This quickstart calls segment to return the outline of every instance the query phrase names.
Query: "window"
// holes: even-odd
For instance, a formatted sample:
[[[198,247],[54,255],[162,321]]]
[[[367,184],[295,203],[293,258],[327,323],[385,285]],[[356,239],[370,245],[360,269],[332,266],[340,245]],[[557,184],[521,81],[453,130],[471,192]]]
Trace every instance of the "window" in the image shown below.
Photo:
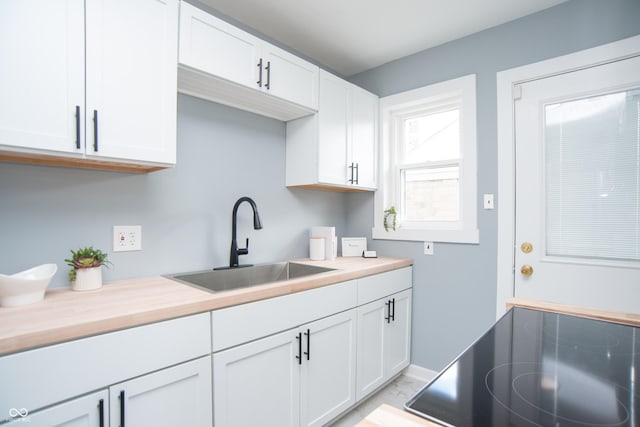
[[[475,75],[471,75],[382,98],[380,104],[382,130],[380,187],[375,196],[375,219],[373,237],[379,239],[452,242],[461,243],[479,243],[476,216],[476,146]],[[384,226],[385,211],[394,206],[396,213],[396,230]]]

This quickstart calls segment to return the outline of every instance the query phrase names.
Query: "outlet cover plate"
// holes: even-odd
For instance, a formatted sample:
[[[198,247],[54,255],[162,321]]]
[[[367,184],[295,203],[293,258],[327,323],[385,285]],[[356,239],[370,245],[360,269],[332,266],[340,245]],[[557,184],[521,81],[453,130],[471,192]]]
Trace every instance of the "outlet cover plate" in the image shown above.
[[[434,253],[434,243],[432,242],[424,242],[424,254],[427,255],[433,255]]]
[[[113,226],[113,252],[132,251],[138,251],[142,249],[142,233],[140,225],[135,225],[131,226]]]

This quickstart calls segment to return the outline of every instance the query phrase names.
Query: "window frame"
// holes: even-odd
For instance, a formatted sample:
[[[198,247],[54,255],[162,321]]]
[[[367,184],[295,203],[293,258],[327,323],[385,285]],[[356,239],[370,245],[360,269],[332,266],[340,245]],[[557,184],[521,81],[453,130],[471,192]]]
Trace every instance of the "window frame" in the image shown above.
[[[479,231],[477,227],[477,153],[476,120],[476,75],[473,74],[392,95],[380,99],[380,109],[381,137],[379,162],[380,183],[374,197],[374,225],[371,236],[376,239],[479,244]],[[441,111],[449,107],[458,107],[460,111],[461,141],[459,163],[459,221],[400,222],[400,213],[396,230],[385,230],[383,221],[385,209],[393,205],[398,209],[401,204],[401,196],[398,191],[400,183],[398,157],[399,143],[394,142],[399,138],[398,123],[414,114]],[[438,161],[428,163],[434,167],[443,162]],[[451,160],[445,160],[443,164],[452,164]]]

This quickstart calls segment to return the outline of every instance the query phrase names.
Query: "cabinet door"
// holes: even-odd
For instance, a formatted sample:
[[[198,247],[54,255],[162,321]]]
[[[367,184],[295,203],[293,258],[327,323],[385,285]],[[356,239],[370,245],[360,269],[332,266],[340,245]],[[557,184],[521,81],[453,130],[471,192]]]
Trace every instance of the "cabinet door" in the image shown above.
[[[14,427],[27,425],[33,427],[101,427],[109,425],[109,396],[107,390],[97,392],[62,403],[32,414],[28,414],[23,408],[14,408],[16,413],[10,414],[14,420],[5,425]],[[19,414],[18,411],[24,411]]]
[[[241,85],[258,89],[260,51],[262,42],[257,38],[199,9],[185,2],[181,2],[180,9],[180,33],[179,62],[184,65]]]
[[[214,425],[228,427],[262,426],[267,427],[290,427],[297,426],[299,422],[299,403],[300,369],[297,361],[298,349],[297,331],[291,330],[213,354],[214,400]]]
[[[350,310],[309,324],[301,329],[303,342],[303,356],[300,397],[301,401],[301,426],[321,426],[352,406],[355,402],[356,330],[356,310]]]
[[[319,71],[318,67],[306,61],[268,43],[264,43],[262,52],[263,62],[263,78],[265,82],[264,89],[271,94],[314,110],[318,110],[318,75]]]
[[[385,371],[388,379],[398,373],[410,364],[410,359],[411,312],[411,295],[412,291],[410,289],[395,294],[390,297],[393,301],[393,320],[389,323],[385,325]]]
[[[351,122],[350,159],[348,159],[348,164],[354,163],[357,164],[357,182],[356,186],[371,189],[377,188],[377,134],[378,112],[378,97],[366,91],[355,86],[351,86]]]
[[[3,61],[0,70],[0,145],[67,152],[79,151],[76,147],[77,140],[84,141],[82,125],[77,135],[76,106],[80,111],[79,123],[84,123],[84,0],[51,1],[47,0],[5,0],[0,3],[0,57]]]
[[[178,0],[86,0],[86,40],[87,46],[86,71],[87,75],[86,102],[87,155],[120,159],[173,164],[176,158],[177,47],[178,39]]]
[[[148,426],[161,427],[187,426],[202,427],[208,427],[212,425],[211,398],[211,356],[198,359],[168,368],[128,381],[110,387],[110,411],[112,424],[133,427],[144,427]]]
[[[347,148],[349,111],[348,104],[348,96],[349,86],[346,82],[328,73],[321,70],[320,77],[318,140],[318,178],[321,183],[347,185]]]
[[[388,308],[386,304],[387,299],[380,299],[357,308],[358,318],[357,355],[358,355],[357,362],[356,399],[360,400],[376,389],[385,382],[385,360],[384,356],[385,344],[385,325]]]

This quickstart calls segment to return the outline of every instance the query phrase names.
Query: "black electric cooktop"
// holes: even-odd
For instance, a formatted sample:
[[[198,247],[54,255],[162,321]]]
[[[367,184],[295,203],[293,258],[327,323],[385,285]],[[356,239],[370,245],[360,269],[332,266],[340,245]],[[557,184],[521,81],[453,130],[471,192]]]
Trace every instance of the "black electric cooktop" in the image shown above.
[[[486,333],[409,401],[405,407],[409,411],[442,425],[485,427],[496,426],[551,426],[556,427],[593,426],[640,426],[640,328],[571,316],[514,307]]]

